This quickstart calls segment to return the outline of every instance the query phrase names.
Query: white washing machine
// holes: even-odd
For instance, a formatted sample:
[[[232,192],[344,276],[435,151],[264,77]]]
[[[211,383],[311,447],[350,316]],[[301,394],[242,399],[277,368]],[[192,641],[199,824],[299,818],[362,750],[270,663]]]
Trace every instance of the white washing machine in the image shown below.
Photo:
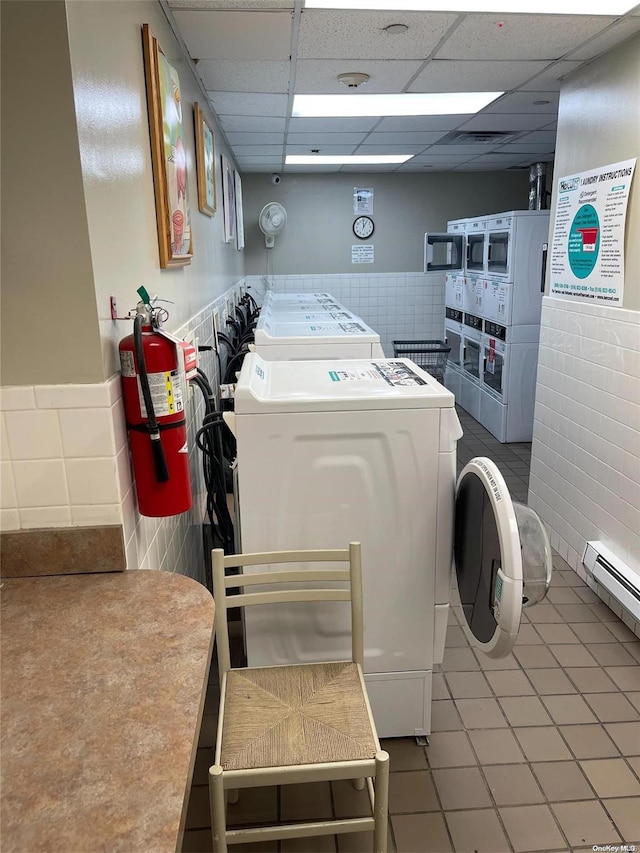
[[[362,542],[365,628],[365,677],[379,734],[383,737],[429,734],[431,727],[431,686],[433,665],[442,661],[447,620],[455,523],[456,568],[464,610],[476,643],[494,656],[506,654],[516,640],[523,597],[521,546],[513,507],[500,472],[487,460],[472,460],[459,479],[456,498],[456,443],[462,434],[450,392],[408,360],[364,360],[325,362],[268,362],[253,353],[245,359],[236,389],[234,425],[237,441],[238,504],[241,545],[244,552],[278,549],[335,548],[354,540]],[[320,659],[343,659],[350,654],[348,604],[338,616],[333,604],[313,603],[278,610],[275,630],[271,605],[246,609],[245,636],[248,666],[302,663]],[[545,566],[547,586],[551,560],[549,548]]]
[[[278,317],[271,319],[261,316],[255,330],[255,351],[267,361],[312,359],[385,358],[380,342],[380,336],[358,318],[346,321],[316,322],[299,322],[281,321]]]
[[[481,360],[483,337],[483,320],[474,314],[464,313],[462,327],[462,350],[460,380],[460,393],[457,399],[461,406],[475,419],[479,419],[481,389],[480,377],[481,373]]]

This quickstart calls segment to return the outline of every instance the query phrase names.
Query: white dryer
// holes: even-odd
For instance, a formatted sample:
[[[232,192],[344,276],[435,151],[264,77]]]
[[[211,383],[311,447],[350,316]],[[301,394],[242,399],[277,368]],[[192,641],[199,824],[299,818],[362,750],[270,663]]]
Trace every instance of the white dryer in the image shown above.
[[[255,330],[255,351],[267,361],[290,360],[370,358],[374,357],[385,358],[380,342],[380,336],[358,318],[352,320],[323,322],[291,322],[289,314],[286,320],[274,319],[261,315]]]
[[[491,655],[506,654],[516,639],[523,597],[521,547],[513,506],[500,472],[487,460],[473,460],[463,471],[456,490],[456,441],[462,436],[451,393],[409,360],[365,360],[326,362],[268,362],[253,353],[246,358],[237,384],[235,420],[240,535],[242,551],[340,547],[352,539],[362,542],[365,628],[365,678],[380,736],[428,735],[431,728],[431,683],[434,664],[442,661],[447,620],[455,523],[456,562],[463,608],[476,641]],[[323,658],[341,659],[350,653],[348,607],[338,617],[332,604],[303,604],[278,611],[279,630],[273,628],[271,606],[249,608],[244,615],[248,666],[302,663]],[[545,582],[526,592],[531,601],[538,599],[550,573],[550,548],[544,559]]]

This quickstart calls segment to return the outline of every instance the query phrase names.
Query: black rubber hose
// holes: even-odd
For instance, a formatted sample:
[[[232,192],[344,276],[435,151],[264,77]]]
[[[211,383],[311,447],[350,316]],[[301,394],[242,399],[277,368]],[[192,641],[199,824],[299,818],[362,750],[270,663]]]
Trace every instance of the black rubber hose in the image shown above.
[[[161,438],[160,431],[153,406],[142,340],[142,330],[143,316],[139,314],[135,316],[133,333],[135,353],[138,364],[140,384],[147,415],[147,429],[150,439],[156,480],[161,483],[168,482],[170,478]]]

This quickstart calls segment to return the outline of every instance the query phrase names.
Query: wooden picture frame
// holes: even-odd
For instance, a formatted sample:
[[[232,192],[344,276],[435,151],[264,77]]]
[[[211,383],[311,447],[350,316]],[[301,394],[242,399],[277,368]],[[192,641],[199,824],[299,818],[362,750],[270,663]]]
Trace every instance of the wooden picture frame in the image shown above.
[[[170,268],[190,264],[193,252],[187,173],[187,154],[184,142],[181,93],[177,71],[173,68],[147,23],[142,25],[142,32],[150,137],[160,263],[160,268]]]
[[[197,102],[194,105],[194,115],[196,150],[196,163],[199,211],[213,217],[217,209],[217,200],[215,158],[215,134],[204,113]]]
[[[236,205],[236,245],[239,252],[245,248],[244,232],[243,211],[242,183],[240,174],[234,170],[235,203]]]
[[[230,243],[234,240],[236,231],[236,215],[235,186],[233,174],[227,157],[221,153],[223,201],[224,235],[224,239],[225,243]]]

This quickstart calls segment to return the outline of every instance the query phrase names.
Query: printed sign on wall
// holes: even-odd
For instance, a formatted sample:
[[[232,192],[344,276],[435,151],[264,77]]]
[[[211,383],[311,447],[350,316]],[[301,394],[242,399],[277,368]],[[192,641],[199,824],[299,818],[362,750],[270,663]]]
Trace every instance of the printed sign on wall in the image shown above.
[[[559,179],[550,265],[550,295],[565,298],[580,298],[613,305],[622,305],[624,285],[624,245],[626,214],[630,188],[636,163],[636,158]]]
[[[374,263],[374,246],[371,244],[366,244],[364,245],[352,245],[352,263],[356,264],[359,263]]]

